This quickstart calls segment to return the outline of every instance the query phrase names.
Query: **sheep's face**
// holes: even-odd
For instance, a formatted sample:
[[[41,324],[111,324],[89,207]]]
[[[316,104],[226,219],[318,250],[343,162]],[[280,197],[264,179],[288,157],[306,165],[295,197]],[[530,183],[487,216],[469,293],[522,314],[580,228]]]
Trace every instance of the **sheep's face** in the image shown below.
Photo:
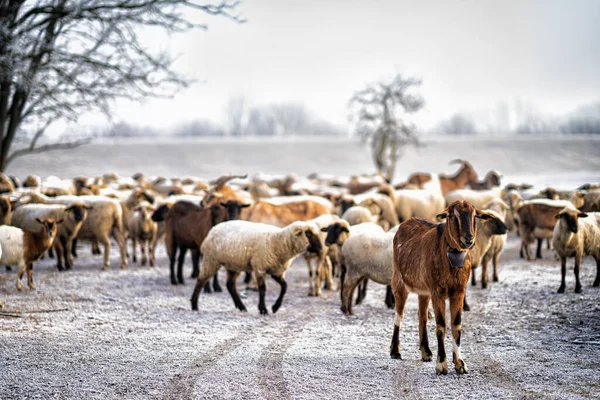
[[[508,229],[504,222],[496,215],[492,212],[488,211],[481,211],[480,221],[480,225],[484,231],[487,236],[497,235],[501,235],[507,233]]]
[[[346,227],[338,223],[335,223],[327,227],[321,229],[322,232],[328,232],[324,243],[328,246],[334,245],[332,244],[342,245],[349,235],[349,229]]]
[[[494,171],[491,171],[489,177],[489,182],[490,182],[492,186],[500,186],[501,184],[501,176],[498,172]]]
[[[310,226],[303,227],[298,227],[295,232],[295,235],[299,237],[305,237],[308,243],[306,251],[312,253],[319,254],[322,250],[322,246],[320,238],[318,233],[316,229]]]
[[[353,199],[341,198],[338,202],[339,206],[340,204],[342,214],[351,207],[357,204],[355,202]]]
[[[564,210],[556,216],[557,219],[563,221],[563,223],[566,227],[568,231],[574,233],[578,233],[578,218],[584,218],[588,216],[588,214],[574,210]]]
[[[172,205],[167,204],[163,204],[154,211],[151,217],[152,220],[156,222],[164,221],[166,218],[168,212]]]
[[[87,216],[87,210],[92,208],[91,207],[83,204],[73,204],[65,209],[65,211],[72,213],[73,217],[73,219],[77,222],[81,222],[85,220]]]
[[[242,208],[245,208],[250,206],[250,204],[241,204],[240,202],[233,200],[228,200],[228,201],[224,203],[222,202],[220,203],[222,207],[223,207],[227,210],[228,220],[235,220],[239,219],[239,216]]]

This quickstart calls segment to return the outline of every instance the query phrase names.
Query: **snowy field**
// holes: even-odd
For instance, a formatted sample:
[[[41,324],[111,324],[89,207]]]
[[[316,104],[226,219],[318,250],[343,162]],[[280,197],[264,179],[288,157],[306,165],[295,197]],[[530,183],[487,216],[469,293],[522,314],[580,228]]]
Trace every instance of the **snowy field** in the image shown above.
[[[111,253],[112,270],[103,272],[101,257],[90,255],[89,245],[83,242],[73,270],[59,273],[49,258],[35,264],[36,291],[16,292],[16,272],[0,269],[0,301],[5,302],[4,313],[17,313],[21,317],[0,317],[0,399],[40,398],[103,399],[256,399],[349,399],[426,398],[521,399],[525,398],[574,399],[600,398],[600,289],[591,287],[597,270],[593,259],[585,258],[581,273],[583,294],[574,294],[573,260],[569,261],[566,294],[556,294],[560,281],[560,268],[551,251],[543,249],[544,259],[529,263],[518,258],[519,241],[512,233],[500,261],[500,280],[487,288],[469,287],[468,296],[472,311],[464,313],[462,351],[470,373],[459,377],[453,370],[446,376],[435,376],[435,364],[420,361],[416,296],[410,295],[401,336],[404,360],[393,360],[388,356],[395,312],[384,307],[385,288],[371,282],[365,304],[354,307],[355,317],[344,317],[339,309],[339,292],[324,291],[321,298],[308,297],[308,271],[302,259],[295,262],[286,275],[289,285],[282,307],[275,315],[260,316],[257,309],[258,294],[248,291],[247,314],[236,311],[228,293],[201,294],[198,312],[191,312],[189,300],[195,283],[188,278],[184,286],[169,285],[167,256],[162,242],[157,249],[157,266],[153,268],[131,264],[121,271],[116,250]],[[344,138],[270,143],[262,141],[218,142],[206,140],[182,143],[96,144],[68,152],[55,152],[16,161],[7,172],[22,177],[29,173],[67,177],[115,171],[125,176],[140,171],[150,175],[192,175],[210,178],[225,173],[286,172],[348,174],[372,171],[369,155],[360,145]],[[399,166],[398,180],[415,171],[452,172],[456,169],[447,162],[460,156],[471,161],[481,176],[489,169],[499,169],[511,181],[568,188],[590,181],[600,181],[600,139],[536,139],[507,142],[496,140],[432,140],[420,151],[405,155]],[[267,305],[274,303],[279,286],[267,279]],[[434,323],[429,321],[429,336],[434,337]],[[446,339],[447,352],[451,347],[451,334]],[[226,279],[221,271],[220,281],[223,287]],[[186,264],[187,277],[192,269]]]

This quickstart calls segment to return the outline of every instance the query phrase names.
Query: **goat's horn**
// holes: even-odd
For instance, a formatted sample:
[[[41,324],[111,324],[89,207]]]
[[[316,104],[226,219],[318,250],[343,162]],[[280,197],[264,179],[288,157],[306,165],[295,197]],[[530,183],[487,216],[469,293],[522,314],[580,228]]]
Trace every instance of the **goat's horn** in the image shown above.
[[[216,190],[218,190],[222,189],[224,185],[228,182],[233,179],[239,178],[242,179],[246,179],[248,175],[247,174],[243,175],[233,175],[229,174],[231,175],[225,175],[218,178],[210,182],[213,186],[214,185]]]

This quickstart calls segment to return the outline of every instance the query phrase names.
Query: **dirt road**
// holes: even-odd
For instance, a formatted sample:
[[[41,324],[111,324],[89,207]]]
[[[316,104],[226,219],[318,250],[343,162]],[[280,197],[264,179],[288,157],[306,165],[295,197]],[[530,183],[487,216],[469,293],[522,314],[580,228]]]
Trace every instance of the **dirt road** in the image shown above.
[[[81,249],[74,271],[58,273],[49,259],[35,265],[36,291],[17,293],[15,286],[16,272],[0,271],[0,299],[6,303],[3,312],[31,310],[69,309],[50,313],[25,313],[22,318],[0,317],[0,398],[148,399],[238,398],[295,399],[325,398],[329,399],[442,398],[600,398],[600,289],[591,287],[595,274],[595,262],[587,258],[582,269],[583,294],[574,294],[574,278],[570,267],[566,294],[556,294],[560,279],[559,266],[547,249],[541,262],[524,262],[518,258],[516,238],[511,237],[501,258],[500,281],[487,290],[469,287],[471,310],[463,318],[463,356],[469,368],[469,375],[459,377],[452,369],[448,376],[435,376],[434,364],[419,361],[416,296],[410,296],[401,336],[404,360],[390,360],[389,351],[394,313],[384,307],[384,287],[371,283],[365,304],[355,307],[356,317],[344,317],[339,310],[339,293],[325,292],[322,298],[308,298],[307,268],[298,259],[286,275],[291,285],[279,313],[263,317],[258,314],[256,292],[247,293],[248,313],[237,312],[227,292],[200,296],[200,312],[192,312],[188,304],[194,282],[188,279],[185,286],[171,286],[168,282],[168,267],[163,245],[159,246],[156,268],[131,265],[124,271],[113,254],[111,271],[101,271],[101,258],[89,256],[88,245]],[[268,281],[267,302],[272,305],[277,295],[277,284]],[[434,336],[432,320],[429,333]],[[452,346],[448,335],[447,350]]]

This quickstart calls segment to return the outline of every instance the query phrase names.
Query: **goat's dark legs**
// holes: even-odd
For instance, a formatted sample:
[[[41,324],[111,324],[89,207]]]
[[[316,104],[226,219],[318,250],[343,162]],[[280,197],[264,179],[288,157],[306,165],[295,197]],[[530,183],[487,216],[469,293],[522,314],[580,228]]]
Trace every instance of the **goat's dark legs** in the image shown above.
[[[428,336],[427,332],[428,312],[430,301],[430,296],[425,296],[419,295],[419,305],[418,309],[419,319],[419,336],[421,356],[423,361],[432,361],[432,353],[429,347]]]
[[[247,311],[246,307],[241,300],[237,292],[236,286],[236,282],[241,272],[232,271],[228,270],[227,273],[227,289],[233,300],[236,307],[241,311]]]
[[[390,285],[387,285],[386,290],[386,297],[385,302],[386,306],[390,309],[393,309],[394,307],[395,302],[393,294]]]
[[[448,368],[445,347],[446,323],[445,319],[446,309],[445,299],[438,297],[432,297],[432,301],[436,322],[436,334],[438,346],[438,353],[436,367],[437,375],[442,374],[446,375],[448,372]]]
[[[542,255],[541,251],[543,240],[542,238],[538,238],[537,240],[537,244],[536,259],[542,259]]]
[[[276,301],[272,307],[272,312],[275,314],[280,307],[282,303],[282,301],[287,289],[287,283],[284,278],[283,276],[277,275],[271,275],[271,276],[280,286],[280,293]]]
[[[392,282],[392,289],[395,300],[395,314],[396,314],[391,345],[390,348],[390,357],[396,359],[401,359],[400,338],[399,340],[401,326],[403,321],[406,302],[408,296],[408,292],[402,283]]]
[[[467,374],[468,370],[465,363],[462,358],[461,354],[460,345],[462,332],[461,321],[462,307],[464,299],[464,292],[458,292],[449,298],[451,317],[451,325],[453,340],[453,363],[458,374]]]
[[[197,278],[199,274],[200,251],[199,249],[198,249],[192,249],[191,252],[193,270],[191,276],[191,278]]]
[[[179,253],[177,269],[177,279],[180,284],[184,284],[183,271],[183,266],[186,254],[188,249],[187,247],[179,246]]]

